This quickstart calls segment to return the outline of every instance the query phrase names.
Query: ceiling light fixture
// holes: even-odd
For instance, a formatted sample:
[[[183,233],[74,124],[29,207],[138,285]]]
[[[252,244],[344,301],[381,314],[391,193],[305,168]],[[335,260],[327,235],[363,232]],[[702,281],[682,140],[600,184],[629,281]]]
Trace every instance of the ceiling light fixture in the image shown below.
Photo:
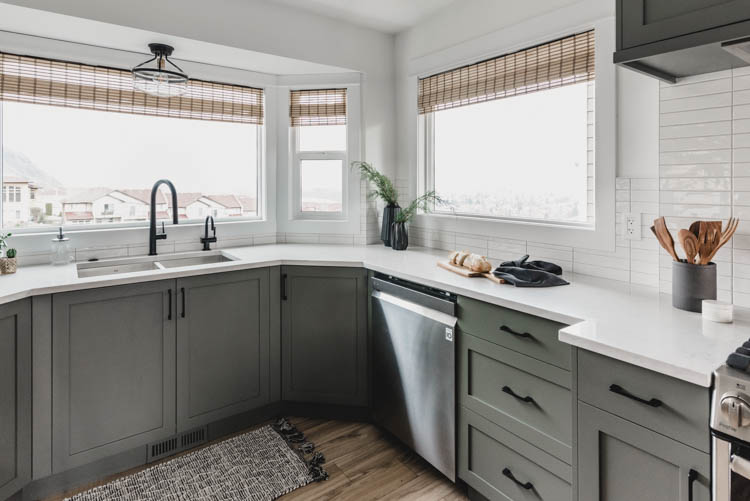
[[[146,93],[162,97],[172,97],[182,95],[187,89],[188,76],[183,70],[169,59],[173,52],[174,48],[168,45],[159,43],[149,43],[149,48],[154,57],[136,66],[131,70],[134,77],[134,84],[136,88]]]

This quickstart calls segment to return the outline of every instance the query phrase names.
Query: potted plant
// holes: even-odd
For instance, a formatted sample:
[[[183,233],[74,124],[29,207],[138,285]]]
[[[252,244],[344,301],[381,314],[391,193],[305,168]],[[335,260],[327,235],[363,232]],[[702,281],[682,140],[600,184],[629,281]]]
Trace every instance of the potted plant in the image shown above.
[[[6,234],[0,234],[0,256],[3,252],[8,246],[7,241],[12,234],[8,233]],[[0,273],[5,273],[6,265],[9,259],[6,253],[6,256],[0,258]],[[12,256],[15,258],[15,249]]]
[[[375,169],[372,165],[367,162],[361,161],[355,161],[350,165],[359,170],[361,176],[368,181],[373,188],[369,195],[381,199],[385,204],[383,211],[383,218],[381,230],[381,238],[385,246],[391,246],[391,228],[397,214],[401,209],[398,203],[398,194],[391,180],[386,176]]]
[[[17,252],[15,248],[9,248],[6,252],[6,256],[3,261],[2,266],[2,274],[11,274],[17,272]]]
[[[430,191],[413,200],[409,205],[398,212],[395,216],[391,231],[391,247],[395,250],[405,250],[408,246],[408,229],[406,225],[420,209],[421,211],[428,212],[434,204],[443,204],[443,200],[433,191]]]

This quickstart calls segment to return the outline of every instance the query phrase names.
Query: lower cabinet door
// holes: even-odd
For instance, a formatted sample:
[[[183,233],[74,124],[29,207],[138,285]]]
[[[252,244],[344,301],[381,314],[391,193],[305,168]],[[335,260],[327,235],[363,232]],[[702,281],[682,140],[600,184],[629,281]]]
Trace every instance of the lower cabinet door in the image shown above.
[[[55,473],[116,454],[172,435],[175,431],[175,331],[173,295],[174,281],[169,280],[62,293],[53,295],[52,376],[53,411],[52,466]]]
[[[495,424],[478,414],[464,407],[459,407],[458,461],[459,467],[459,477],[481,494],[490,500],[515,501],[571,501],[572,497],[571,483],[572,473],[570,466]]]
[[[20,489],[31,480],[31,303],[29,298],[0,306],[0,499],[5,499]]]
[[[181,431],[256,408],[269,403],[270,383],[269,268],[181,278],[177,283],[177,428]]]
[[[291,266],[282,268],[282,398],[289,401],[358,406],[367,405],[367,290],[366,271],[360,268],[343,268]]]
[[[578,422],[579,426],[578,443],[579,501],[622,501],[645,500],[674,501],[710,501],[710,456],[698,450],[587,404],[579,402]]]

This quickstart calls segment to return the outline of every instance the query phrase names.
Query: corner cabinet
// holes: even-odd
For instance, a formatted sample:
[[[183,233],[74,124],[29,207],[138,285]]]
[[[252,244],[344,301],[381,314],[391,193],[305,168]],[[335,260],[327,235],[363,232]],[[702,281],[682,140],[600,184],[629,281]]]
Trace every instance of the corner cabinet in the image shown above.
[[[177,429],[182,431],[262,406],[269,403],[270,385],[269,268],[189,277],[177,280],[178,313],[177,318]]]
[[[55,473],[116,454],[175,433],[175,331],[173,295],[174,280],[144,283],[55,294],[53,298],[52,427],[52,469]]]
[[[31,480],[31,313],[31,300],[25,299],[0,306],[0,499],[6,499],[20,489]]]
[[[358,268],[303,267],[288,266],[281,269],[282,359],[282,398],[286,401],[355,406],[366,406],[368,402],[367,375],[367,289],[366,270]]]

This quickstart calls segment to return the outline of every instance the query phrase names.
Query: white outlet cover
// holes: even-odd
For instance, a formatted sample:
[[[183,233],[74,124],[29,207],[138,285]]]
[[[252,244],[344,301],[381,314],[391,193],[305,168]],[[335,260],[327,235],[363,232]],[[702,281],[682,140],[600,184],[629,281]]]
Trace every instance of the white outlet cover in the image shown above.
[[[623,235],[626,240],[641,240],[642,237],[641,232],[641,213],[625,213],[623,216]]]

